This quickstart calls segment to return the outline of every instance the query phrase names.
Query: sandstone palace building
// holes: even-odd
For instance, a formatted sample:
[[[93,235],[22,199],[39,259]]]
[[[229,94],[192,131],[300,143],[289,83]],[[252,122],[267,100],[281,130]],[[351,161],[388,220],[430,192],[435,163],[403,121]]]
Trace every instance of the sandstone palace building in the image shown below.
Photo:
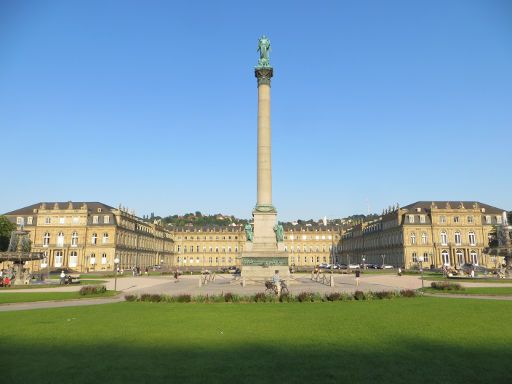
[[[471,201],[460,202],[456,201],[421,201],[402,207],[396,206],[387,210],[374,221],[359,223],[347,229],[342,236],[342,253],[344,259],[361,262],[364,257],[366,263],[379,264],[387,264],[404,267],[407,269],[418,268],[420,259],[427,266],[441,267],[446,266],[457,268],[466,263],[492,267],[497,261],[485,254],[484,250],[488,245],[490,235],[497,226],[506,223],[506,211],[482,203]]]
[[[172,262],[173,244],[171,233],[159,225],[147,223],[124,209],[116,208],[97,202],[55,202],[35,204],[6,214],[9,219],[30,232],[33,252],[43,252],[45,258],[32,268],[36,269],[52,269],[67,268],[83,272],[114,270],[114,258],[119,257],[121,269],[133,266],[146,266]]]
[[[148,222],[121,207],[115,208],[99,202],[53,202],[36,204],[7,213],[9,220],[29,231],[34,252],[42,252],[44,256],[43,262],[34,262],[33,270],[54,270],[66,268],[80,272],[93,271],[114,271],[114,258],[120,259],[120,268],[127,269],[137,266],[141,268],[159,265],[165,268],[178,268],[184,270],[201,268],[216,269],[240,264],[240,258],[246,243],[246,235],[242,226],[206,227],[170,227]],[[419,267],[419,260],[423,260],[423,265],[440,268],[444,265],[456,268],[465,263],[494,267],[498,260],[484,252],[489,242],[489,235],[506,220],[505,211],[479,202],[435,201],[424,201],[401,207],[396,206],[387,210],[375,220],[342,227],[325,225],[313,226],[284,226],[284,249],[288,256],[288,265],[306,269],[322,263],[359,263],[384,264],[411,269]]]

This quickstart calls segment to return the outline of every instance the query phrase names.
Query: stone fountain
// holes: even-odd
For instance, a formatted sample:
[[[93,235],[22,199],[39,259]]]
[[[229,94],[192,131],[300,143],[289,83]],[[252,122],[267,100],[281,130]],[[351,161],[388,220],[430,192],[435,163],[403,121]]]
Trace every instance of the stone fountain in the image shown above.
[[[43,257],[43,253],[37,252],[31,252],[31,242],[29,232],[24,230],[22,226],[21,229],[12,232],[8,248],[6,252],[0,252],[0,262],[12,262],[12,268],[7,273],[15,277],[13,284],[16,285],[30,284],[31,280],[31,275],[29,270],[24,267],[25,263],[29,261],[41,260]]]

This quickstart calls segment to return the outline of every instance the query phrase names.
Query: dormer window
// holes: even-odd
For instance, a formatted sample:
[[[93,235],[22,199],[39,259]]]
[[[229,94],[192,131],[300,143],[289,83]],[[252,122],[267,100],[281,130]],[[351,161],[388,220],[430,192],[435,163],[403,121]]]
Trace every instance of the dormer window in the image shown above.
[[[414,223],[414,215],[408,215],[408,219],[409,223]]]

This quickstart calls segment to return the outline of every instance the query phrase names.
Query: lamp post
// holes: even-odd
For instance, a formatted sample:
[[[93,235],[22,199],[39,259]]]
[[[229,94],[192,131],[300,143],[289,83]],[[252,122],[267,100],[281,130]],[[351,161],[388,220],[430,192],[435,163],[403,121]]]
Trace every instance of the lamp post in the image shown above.
[[[117,291],[117,282],[118,270],[118,266],[120,262],[120,260],[118,256],[114,259],[115,269],[115,284],[114,291]]]
[[[422,283],[422,292],[424,289],[424,283],[423,268],[422,264],[424,260],[424,258],[423,256],[419,256],[418,259],[418,261],[420,264],[421,279]]]

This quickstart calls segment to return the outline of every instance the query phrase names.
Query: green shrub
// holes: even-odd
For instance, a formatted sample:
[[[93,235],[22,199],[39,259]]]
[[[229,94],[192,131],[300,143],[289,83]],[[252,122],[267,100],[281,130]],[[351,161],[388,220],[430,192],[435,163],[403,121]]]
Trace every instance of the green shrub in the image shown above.
[[[145,294],[141,294],[140,297],[140,301],[145,302],[150,301],[150,299],[151,295],[146,293]]]
[[[284,293],[286,294],[281,294],[281,296],[279,298],[279,302],[293,302],[294,300],[294,296],[288,293]]]
[[[240,299],[239,295],[234,294],[230,292],[225,292],[223,296],[225,302],[239,302],[240,300]]]
[[[394,297],[394,292],[392,291],[378,291],[373,294],[374,297],[378,299],[390,299]]]
[[[209,299],[208,295],[204,296],[205,295],[199,295],[194,297],[194,302],[199,303],[207,303]]]
[[[303,302],[312,302],[314,298],[312,293],[310,292],[301,292],[297,297],[298,301],[302,303]]]
[[[349,293],[343,292],[341,295],[339,300],[342,301],[350,301],[354,300],[354,299],[353,295]]]
[[[325,294],[325,297],[327,301],[337,301],[341,300],[341,293],[337,292],[331,292],[333,293],[329,293]]]
[[[436,290],[449,291],[461,291],[465,289],[458,283],[442,282],[431,282],[431,287]]]
[[[326,301],[325,296],[319,293],[314,293],[312,296],[312,302],[321,302]]]
[[[158,294],[151,294],[149,300],[149,301],[154,302],[161,302],[162,300],[162,296]]]
[[[124,298],[127,301],[132,302],[136,301],[138,297],[136,296],[138,295],[125,295]]]
[[[192,301],[192,298],[190,294],[181,294],[175,297],[177,302],[182,303],[188,303]]]
[[[363,291],[359,291],[359,290],[354,292],[353,296],[355,300],[365,300],[366,296],[365,298],[365,293]]]
[[[81,295],[89,295],[102,294],[106,292],[106,286],[102,285],[91,285],[87,286],[84,286],[80,288],[79,293]]]
[[[267,300],[267,296],[262,292],[258,292],[260,293],[256,293],[253,297],[253,300],[256,302],[266,302]]]
[[[414,290],[408,289],[404,289],[400,291],[400,296],[408,298],[415,297],[417,296],[417,292]]]

